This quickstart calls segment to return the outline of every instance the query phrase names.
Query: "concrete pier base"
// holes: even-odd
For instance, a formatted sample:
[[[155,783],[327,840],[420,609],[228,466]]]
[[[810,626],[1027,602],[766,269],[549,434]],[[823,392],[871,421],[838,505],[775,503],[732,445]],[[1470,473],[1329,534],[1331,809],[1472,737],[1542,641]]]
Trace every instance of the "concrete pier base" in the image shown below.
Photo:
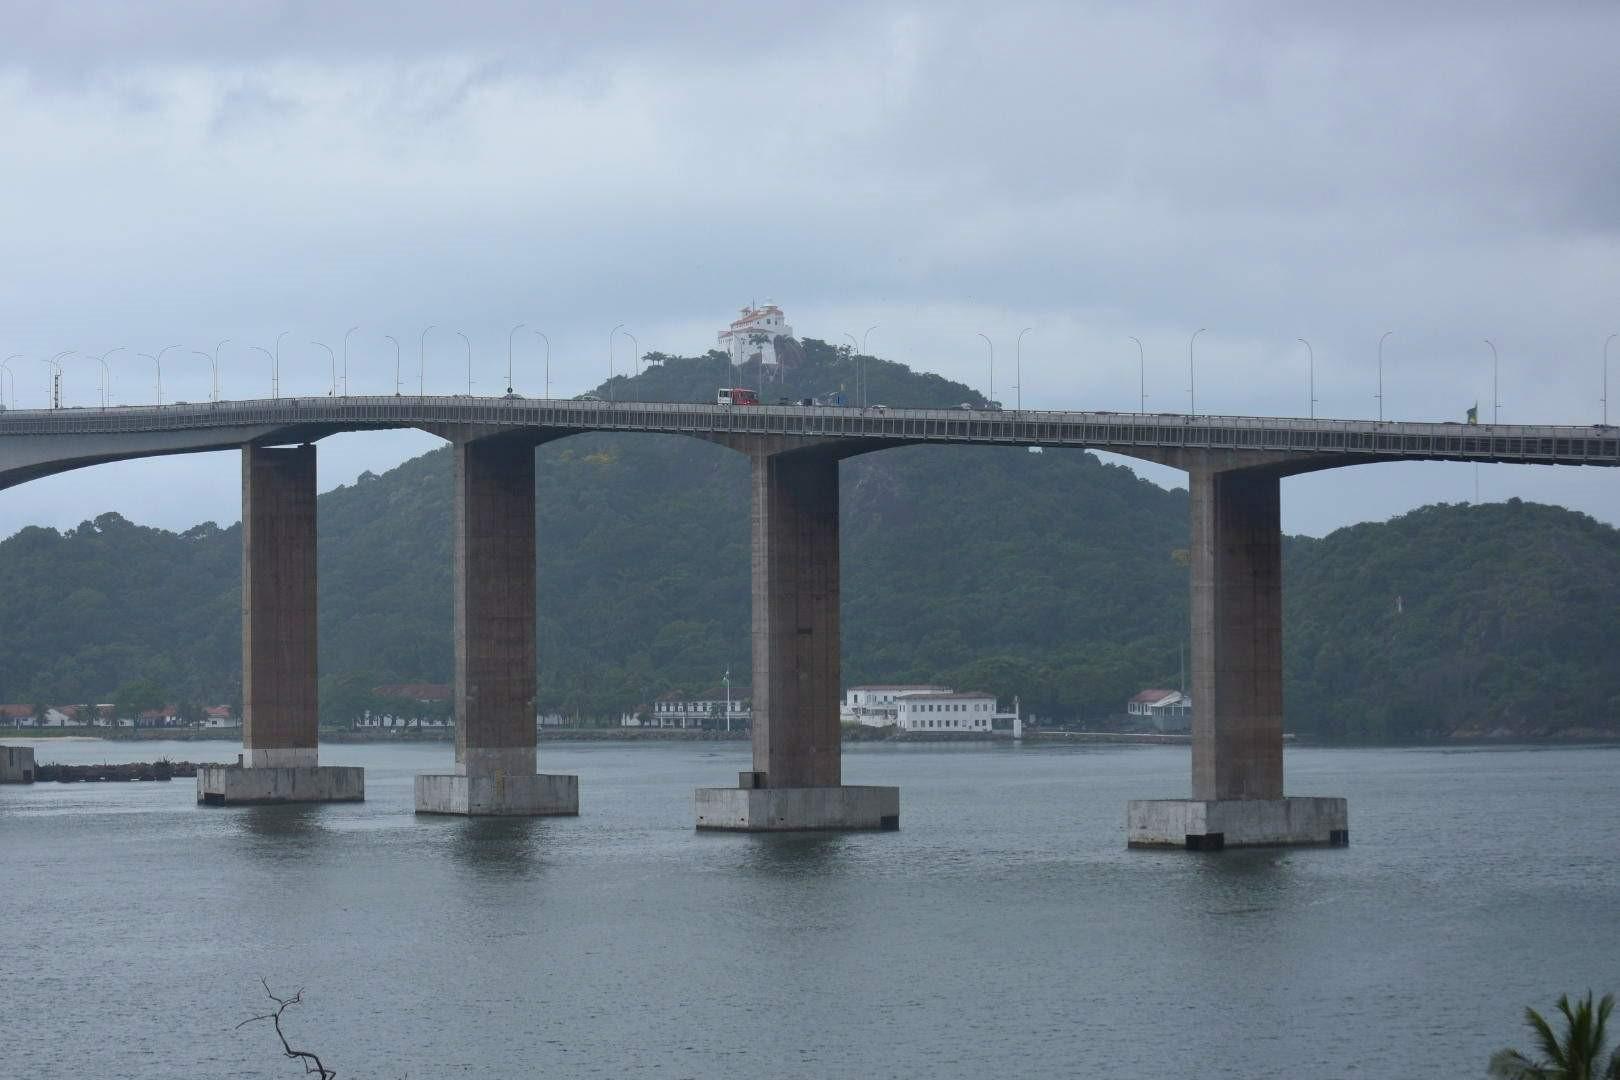
[[[492,775],[420,774],[415,777],[415,808],[417,813],[471,816],[577,816],[579,812],[579,788],[577,775],[547,774],[497,774]]]
[[[1280,846],[1346,846],[1349,841],[1347,801],[1343,798],[1321,797],[1289,797],[1273,799],[1177,800],[1138,800],[1127,803],[1127,839],[1129,848],[1174,848],[1190,850],[1220,850],[1224,848]]]
[[[743,831],[892,830],[899,829],[899,789],[891,786],[832,786],[793,788],[700,788],[695,791],[696,829],[703,830]]]
[[[210,766],[201,766],[196,773],[197,803],[212,805],[237,805],[318,802],[358,802],[364,800],[364,769],[360,767],[322,766],[272,767]]]

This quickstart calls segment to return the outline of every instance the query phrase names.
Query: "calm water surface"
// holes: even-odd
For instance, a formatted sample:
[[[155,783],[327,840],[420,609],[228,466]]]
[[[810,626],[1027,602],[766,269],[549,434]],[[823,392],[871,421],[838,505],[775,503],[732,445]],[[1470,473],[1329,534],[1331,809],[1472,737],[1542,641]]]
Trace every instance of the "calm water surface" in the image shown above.
[[[0,954],[0,1074],[51,1077],[284,1077],[297,1074],[264,1026],[233,1028],[262,1007],[261,974],[279,989],[307,988],[289,1029],[347,1077],[541,1076],[758,1077],[1480,1077],[1490,1050],[1523,1040],[1521,1010],[1588,987],[1620,991],[1620,749],[1289,750],[1289,792],[1350,797],[1352,848],[1194,855],[1126,851],[1122,839],[1126,799],[1187,794],[1186,747],[850,749],[845,780],[902,786],[902,832],[819,836],[699,835],[692,830],[691,788],[731,780],[747,763],[743,745],[543,745],[543,768],[581,775],[583,816],[534,822],[414,818],[410,777],[446,767],[449,747],[332,746],[323,760],[367,767],[367,804],[303,808],[197,808],[192,782],[0,787],[0,903],[8,929]],[[230,744],[41,743],[42,762],[234,757]]]

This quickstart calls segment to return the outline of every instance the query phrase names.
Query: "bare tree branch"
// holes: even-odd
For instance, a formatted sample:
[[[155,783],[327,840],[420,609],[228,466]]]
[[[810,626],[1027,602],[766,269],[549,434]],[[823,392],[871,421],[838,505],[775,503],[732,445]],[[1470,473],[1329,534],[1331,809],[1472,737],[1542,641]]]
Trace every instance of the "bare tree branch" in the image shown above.
[[[251,1017],[235,1026],[238,1030],[252,1023],[267,1020],[271,1022],[284,1050],[286,1058],[300,1060],[306,1074],[316,1074],[320,1080],[332,1080],[337,1076],[337,1072],[324,1066],[320,1058],[313,1052],[292,1048],[281,1026],[282,1014],[289,1008],[302,1003],[303,987],[289,998],[278,997],[269,987],[267,979],[261,978],[266,994],[276,1006],[273,1012]]]

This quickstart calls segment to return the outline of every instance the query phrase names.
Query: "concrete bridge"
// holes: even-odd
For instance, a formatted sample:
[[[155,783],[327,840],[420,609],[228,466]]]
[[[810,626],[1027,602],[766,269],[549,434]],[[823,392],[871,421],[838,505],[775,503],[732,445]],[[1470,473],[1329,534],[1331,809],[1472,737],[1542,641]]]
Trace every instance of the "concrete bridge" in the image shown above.
[[[898,827],[898,789],[842,785],[840,756],[839,465],[843,458],[895,446],[934,442],[1106,450],[1187,470],[1191,484],[1192,798],[1132,802],[1126,813],[1130,844],[1202,847],[1349,841],[1344,799],[1285,797],[1283,782],[1280,478],[1291,474],[1394,459],[1620,466],[1620,430],[1604,427],[1433,424],[1128,413],[879,409],[390,396],[293,398],[208,404],[0,412],[0,488],[101,462],[240,448],[243,462],[243,765],[198,775],[199,801],[226,803],[364,798],[361,771],[318,764],[315,581],[315,442],[335,432],[410,427],[438,434],[454,446],[455,769],[416,779],[418,812],[513,815],[578,813],[577,777],[539,774],[536,759],[535,446],[591,430],[681,434],[726,445],[752,459],[753,761],[736,786],[697,790],[698,828],[752,830]]]

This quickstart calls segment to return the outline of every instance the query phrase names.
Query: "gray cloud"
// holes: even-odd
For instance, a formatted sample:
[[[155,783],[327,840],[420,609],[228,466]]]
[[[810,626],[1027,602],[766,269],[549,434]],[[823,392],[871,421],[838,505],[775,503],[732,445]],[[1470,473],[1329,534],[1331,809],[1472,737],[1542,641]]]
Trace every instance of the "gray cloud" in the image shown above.
[[[0,182],[0,228],[10,252],[0,311],[5,353],[183,341],[188,352],[227,337],[228,392],[263,393],[258,346],[293,328],[284,376],[319,392],[325,355],[307,345],[363,323],[354,348],[357,388],[392,389],[392,332],[414,373],[417,333],[430,322],[467,331],[486,366],[503,360],[505,328],[521,318],[552,332],[559,385],[574,393],[605,374],[607,328],[629,320],[648,349],[699,351],[738,301],[773,294],[803,332],[826,339],[877,321],[886,355],[982,383],[982,328],[1008,349],[1019,326],[1038,326],[1025,351],[1028,403],[1132,407],[1136,335],[1145,339],[1154,408],[1183,407],[1187,334],[1200,325],[1200,402],[1227,412],[1303,411],[1302,334],[1314,343],[1324,414],[1369,414],[1378,334],[1394,327],[1385,379],[1392,416],[1451,417],[1490,388],[1486,335],[1503,347],[1504,420],[1595,419],[1601,340],[1620,323],[1620,188],[1610,176],[1620,143],[1620,69],[1609,56],[1620,8],[1490,4],[804,4],[242,4],[0,3],[0,135],[11,152]],[[1388,483],[1295,486],[1289,525],[1314,531],[1459,493],[1443,471],[1390,471]],[[1498,495],[1546,493],[1614,520],[1620,513],[1609,478],[1492,471]],[[92,512],[90,473],[78,485],[30,485],[0,499],[0,531],[35,518],[71,522]],[[139,498],[171,470],[214,466],[171,462],[127,467],[111,497],[184,525],[186,509]],[[147,377],[122,353],[116,392],[139,401]],[[429,339],[429,377],[451,382],[454,350]],[[95,395],[95,365],[70,360],[70,394]],[[176,360],[176,391],[198,397],[207,375]],[[37,403],[43,382],[36,362],[19,387]],[[332,452],[378,467],[353,440]]]

